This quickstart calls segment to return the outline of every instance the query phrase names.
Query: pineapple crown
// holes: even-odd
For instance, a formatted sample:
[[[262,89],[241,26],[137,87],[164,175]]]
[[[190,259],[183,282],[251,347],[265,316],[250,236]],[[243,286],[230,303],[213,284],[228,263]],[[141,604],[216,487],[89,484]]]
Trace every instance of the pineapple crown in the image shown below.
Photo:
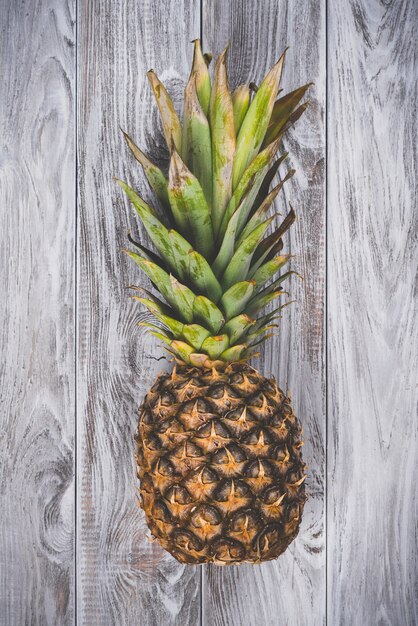
[[[278,274],[289,260],[290,254],[282,254],[283,236],[296,218],[292,207],[282,223],[267,234],[274,217],[267,215],[282,186],[295,173],[292,168],[270,192],[270,186],[287,153],[279,154],[283,135],[303,113],[309,103],[299,104],[309,86],[305,85],[277,99],[285,52],[269,71],[259,87],[242,84],[231,94],[228,84],[225,49],[216,60],[212,81],[209,73],[210,55],[203,54],[199,40],[195,40],[192,70],[185,89],[183,119],[181,123],[168,93],[152,69],[148,75],[161,117],[163,129],[170,155],[168,176],[142,152],[125,132],[126,143],[141,166],[162,208],[158,213],[124,182],[116,180],[130,199],[156,251],[152,251],[129,238],[135,249],[125,251],[147,275],[164,301],[149,291],[138,287],[134,298],[146,306],[153,317],[153,322],[142,322],[179,361],[198,367],[222,367],[229,363],[246,360],[255,354],[258,345],[270,336],[276,318],[286,303],[265,314],[259,313],[274,300],[284,294],[282,284],[294,271]]]

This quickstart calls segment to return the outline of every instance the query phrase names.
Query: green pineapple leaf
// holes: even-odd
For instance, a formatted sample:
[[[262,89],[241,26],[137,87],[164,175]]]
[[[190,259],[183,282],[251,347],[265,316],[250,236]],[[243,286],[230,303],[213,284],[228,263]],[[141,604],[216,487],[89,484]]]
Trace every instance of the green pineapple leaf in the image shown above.
[[[196,91],[196,75],[192,74],[186,87],[185,96],[183,124],[182,156],[184,161],[201,184],[208,206],[211,207],[212,203],[212,156],[211,133],[209,123],[201,107]]]
[[[161,329],[160,329],[156,331],[151,330],[149,333],[164,343],[168,345],[171,345],[172,341],[173,341],[171,337],[170,337]]]
[[[214,272],[218,277],[223,273],[234,253],[236,239],[237,235],[238,223],[241,211],[247,198],[247,194],[244,194],[241,202],[229,221],[217,256],[212,266]]]
[[[255,338],[248,343],[247,346],[248,349],[253,348],[258,345],[260,345],[278,333],[269,333],[256,340]]]
[[[166,314],[162,312],[164,311],[168,312],[170,310],[169,307],[164,307],[164,308],[160,306],[152,300],[150,299],[138,296],[130,296],[134,299],[142,304],[147,308],[150,313],[156,317],[161,314]]]
[[[282,317],[278,313],[288,306],[295,303],[297,301],[293,300],[285,303],[276,308],[268,314],[261,316],[257,319],[253,329],[256,330],[269,323],[275,319],[278,319]]]
[[[213,84],[211,93],[210,108],[209,106],[212,143],[213,185],[212,202],[212,219],[214,235],[217,236],[232,189],[232,169],[234,160],[236,139],[235,134],[232,98],[229,90],[225,60],[227,49],[225,49],[218,58],[215,67]]]
[[[244,227],[248,215],[251,209],[252,204],[256,197],[264,178],[268,168],[280,145],[280,139],[270,145],[257,155],[243,175],[229,202],[224,214],[219,234],[223,237],[229,221],[245,194],[247,194],[245,206],[241,211],[238,227],[239,231]]]
[[[189,278],[195,288],[201,293],[206,294],[215,304],[219,301],[223,292],[222,288],[206,259],[196,251],[191,251],[189,254]]]
[[[191,323],[193,320],[193,307],[194,303],[195,295],[187,286],[181,283],[172,275],[170,275],[171,288],[173,293],[175,302],[177,310],[188,323]]]
[[[251,90],[249,85],[244,84],[238,86],[232,95],[233,108],[234,120],[234,126],[237,135],[240,128],[248,110],[250,104],[251,96]]]
[[[223,331],[227,333],[229,337],[231,345],[235,344],[256,322],[256,320],[243,313],[238,315],[227,322],[223,328]]]
[[[281,241],[282,237],[295,220],[296,216],[292,206],[291,209],[282,223],[273,233],[262,241],[257,248],[254,255],[255,261],[252,265],[249,275],[252,277],[264,261],[268,261],[276,255],[276,245],[282,242]]]
[[[257,289],[262,286],[269,280],[288,262],[292,255],[279,255],[264,264],[253,274],[252,279],[257,283]]]
[[[266,333],[274,328],[278,328],[277,324],[268,323],[270,324],[263,325],[256,330],[251,330],[244,338],[246,345],[249,347],[253,346],[258,339],[260,337]]]
[[[159,109],[166,141],[170,153],[174,148],[181,153],[181,125],[172,101],[167,91],[164,86],[158,78],[153,70],[148,70],[147,75],[149,80]]]
[[[295,170],[291,168],[281,182],[273,188],[274,189],[270,192],[257,210],[252,216],[241,233],[238,241],[238,245],[264,220],[272,204],[285,183],[295,174]]]
[[[119,179],[115,179],[118,185],[123,189],[134,206],[151,240],[159,253],[166,263],[175,271],[178,269],[175,263],[168,237],[168,230],[155,215],[153,209],[128,185],[123,181]]]
[[[246,308],[247,313],[253,317],[258,311],[262,309],[275,299],[287,293],[281,290],[276,290],[266,294],[259,294],[252,299],[251,300]]]
[[[136,296],[133,296],[134,299],[142,303],[158,321],[165,325],[170,331],[174,336],[178,336],[182,334],[185,325],[181,322],[167,313],[167,307],[162,307],[150,300]]]
[[[150,301],[158,306],[160,311],[168,315],[174,316],[175,312],[170,306],[163,302],[154,294],[145,288],[131,285],[129,288],[131,289],[135,289],[137,292],[145,294],[146,299]],[[140,297],[134,295],[130,298],[140,301]]]
[[[282,163],[288,156],[288,152],[286,152],[278,158],[270,167],[265,175],[254,202],[249,215],[252,216],[257,210],[261,205],[268,195],[272,181],[276,175],[279,168]]]
[[[168,269],[163,259],[153,252],[132,238],[130,232],[128,232],[128,238],[129,242],[137,248],[143,257],[157,264],[165,270]]]
[[[168,182],[162,171],[153,163],[152,163],[127,134],[126,132],[122,130],[124,137],[129,148],[137,161],[140,163],[144,170],[147,179],[151,187],[161,202],[164,208],[168,210],[169,206],[167,187]]]
[[[177,273],[181,281],[187,281],[189,274],[189,252],[193,250],[191,244],[181,235],[173,229],[168,231],[168,242],[169,242],[173,257],[173,262],[177,269]]]
[[[190,356],[193,352],[193,348],[188,344],[182,341],[174,340],[170,342],[170,347],[173,353],[177,356],[182,360],[186,362],[190,362],[189,359]]]
[[[269,226],[273,218],[271,217],[254,229],[254,231],[247,236],[239,246],[228,265],[223,275],[221,280],[223,288],[226,289],[230,287],[234,284],[247,278],[248,273],[253,255],[264,234]]]
[[[246,306],[254,292],[255,286],[254,281],[242,281],[237,283],[228,289],[223,295],[221,301],[221,305],[225,313],[227,320],[231,319],[245,310],[247,311]]]
[[[258,295],[263,296],[277,290],[280,284],[292,275],[295,275],[302,280],[304,279],[297,271],[291,270],[280,276],[269,285],[260,291],[258,291]]]
[[[190,171],[181,159],[178,153],[174,150],[170,162],[168,191],[170,202],[175,220],[183,234],[188,233],[192,235],[195,247],[205,258],[210,258],[213,253],[213,235],[211,218],[209,208],[199,181]]]
[[[180,316],[185,322],[189,322],[193,321],[193,302],[195,297],[193,293],[187,286],[183,285],[171,275],[166,272],[156,264],[145,259],[132,251],[127,250],[126,252],[139,266],[148,276],[152,282],[168,303]]]
[[[287,302],[264,314],[260,310],[285,293],[281,285],[296,271],[279,272],[292,256],[282,253],[284,235],[296,218],[292,207],[282,222],[267,236],[267,230],[275,216],[273,206],[283,186],[295,173],[292,168],[273,185],[274,179],[287,153],[278,156],[284,134],[302,114],[309,103],[301,104],[309,85],[305,85],[285,95],[278,96],[284,53],[259,86],[240,84],[231,96],[226,69],[226,50],[217,58],[212,85],[208,68],[211,56],[202,54],[200,40],[195,40],[193,63],[184,96],[183,120],[181,124],[169,94],[152,70],[147,74],[161,115],[163,130],[171,154],[168,176],[142,152],[125,131],[125,140],[166,213],[167,222],[126,183],[117,181],[131,200],[153,246],[150,250],[127,234],[136,251],[126,251],[148,276],[161,298],[142,288],[132,297],[145,306],[153,320],[141,321],[141,325],[166,344],[166,350],[178,360],[194,367],[217,368],[226,363],[248,360],[258,346],[270,336]]]
[[[205,340],[211,334],[209,330],[200,325],[196,324],[189,324],[183,326],[182,334],[187,343],[189,343],[194,349],[199,350]]]
[[[242,124],[237,138],[236,157],[234,161],[232,183],[235,190],[244,172],[257,154],[264,139],[277,95],[284,61],[285,54],[284,52],[277,63],[273,66],[264,79],[256,93]]]
[[[266,145],[278,137],[278,136],[288,122],[290,117],[305,94],[307,90],[313,83],[309,83],[289,93],[279,99],[275,102],[269,122],[265,138]]]
[[[143,327],[149,329],[158,333],[163,333],[167,338],[168,339],[172,339],[171,333],[169,330],[151,322],[143,321],[137,322],[137,326]]]
[[[144,258],[136,253],[129,250],[125,250],[123,251],[131,257],[150,279],[153,284],[169,304],[171,304],[172,297],[169,274],[155,263]]]
[[[217,359],[229,346],[229,338],[227,334],[222,334],[224,335],[211,336],[206,339],[202,344],[201,349],[209,355],[211,359]]]
[[[193,310],[194,320],[210,330],[212,333],[218,333],[225,321],[221,310],[210,300],[204,296],[197,296],[194,301],[194,306]]]
[[[221,360],[227,362],[236,362],[240,360],[244,354],[246,348],[246,344],[237,344],[227,349],[219,356]]]
[[[203,113],[207,116],[208,115],[211,92],[211,82],[208,68],[207,55],[202,55],[201,44],[199,38],[194,41],[194,54],[191,74],[195,76],[196,90]]]

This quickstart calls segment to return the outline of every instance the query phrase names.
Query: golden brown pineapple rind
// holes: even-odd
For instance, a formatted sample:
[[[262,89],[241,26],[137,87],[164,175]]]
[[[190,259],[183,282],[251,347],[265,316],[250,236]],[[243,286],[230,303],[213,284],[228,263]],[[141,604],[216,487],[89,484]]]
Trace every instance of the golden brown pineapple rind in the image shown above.
[[[147,395],[141,408],[137,437],[138,476],[141,482],[141,502],[149,527],[162,546],[181,562],[192,564],[211,562],[222,565],[243,562],[256,563],[278,557],[297,535],[305,501],[304,468],[301,452],[301,428],[287,398],[273,379],[268,379],[246,364],[234,364],[221,371],[177,366],[172,373],[161,375]]]

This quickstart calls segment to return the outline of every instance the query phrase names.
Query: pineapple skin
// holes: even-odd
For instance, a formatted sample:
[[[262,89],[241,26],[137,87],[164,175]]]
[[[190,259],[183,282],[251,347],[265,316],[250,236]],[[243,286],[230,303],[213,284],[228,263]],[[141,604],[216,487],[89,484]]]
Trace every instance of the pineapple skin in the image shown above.
[[[172,372],[161,375],[147,394],[141,408],[136,440],[138,476],[140,480],[140,503],[152,534],[178,561],[189,564],[212,563],[219,565],[238,564],[244,562],[258,563],[276,558],[283,553],[298,533],[305,500],[305,465],[302,459],[301,427],[291,408],[290,401],[278,387],[274,379],[268,379],[247,364],[235,363],[222,370],[205,370],[184,364],[176,365]]]

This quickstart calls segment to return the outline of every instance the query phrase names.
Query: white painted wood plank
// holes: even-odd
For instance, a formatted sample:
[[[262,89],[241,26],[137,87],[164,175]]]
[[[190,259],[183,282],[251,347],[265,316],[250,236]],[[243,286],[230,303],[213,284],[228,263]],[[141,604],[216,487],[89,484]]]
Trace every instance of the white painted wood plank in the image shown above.
[[[0,5],[1,22],[0,53],[0,124],[1,128],[0,167],[1,212],[0,315],[1,370],[0,381],[0,624],[7,626],[72,624],[74,619],[74,569],[73,565],[74,501],[74,239],[75,207],[74,110],[75,106],[74,1],[50,0],[26,2],[1,0]]]
[[[134,211],[112,180],[113,175],[123,177],[139,188],[144,197],[153,202],[142,172],[126,148],[119,126],[127,130],[153,159],[163,156],[163,138],[156,107],[146,76],[147,69],[154,68],[177,102],[181,101],[193,50],[191,40],[199,34],[199,3],[175,0],[114,3],[109,1],[81,3],[79,14],[79,176],[80,246],[79,302],[78,511],[78,624],[118,625],[195,624],[200,620],[200,573],[198,568],[182,566],[156,543],[150,543],[143,513],[137,505],[133,437],[138,418],[137,408],[158,374],[168,363],[159,359],[166,353],[149,337],[140,333],[136,324],[141,309],[129,298],[128,284],[144,282],[141,273],[120,251],[126,245],[128,228],[143,241],[144,233],[138,233]]]
[[[230,41],[230,78],[233,86],[250,78],[258,83],[286,46],[290,45],[283,77],[283,87],[288,91],[310,81],[316,82],[310,93],[311,107],[285,141],[285,147],[290,153],[289,166],[296,167],[297,173],[287,186],[285,193],[286,203],[291,202],[298,214],[298,220],[290,239],[290,250],[297,255],[292,266],[306,277],[303,283],[293,280],[289,286],[291,297],[298,299],[298,304],[286,310],[280,323],[280,333],[253,364],[267,375],[275,375],[280,385],[291,390],[294,407],[304,427],[305,441],[304,456],[309,465],[308,496],[300,534],[286,552],[276,561],[256,566],[246,565],[227,568],[207,567],[204,578],[204,612],[205,624],[236,626],[289,624],[293,626],[321,625],[325,620],[324,463],[325,407],[324,301],[325,297],[325,192],[324,173],[325,151],[324,124],[325,92],[325,2],[307,3],[303,1],[272,0],[254,3],[237,0],[225,3],[220,0],[203,0],[203,37],[205,49],[217,53]],[[283,195],[276,204],[278,211],[284,212],[286,206]]]
[[[406,626],[418,623],[416,504],[417,484],[414,474],[417,466],[417,387],[418,355],[416,281],[417,259],[416,239],[417,197],[417,44],[418,4],[413,0],[388,3],[341,0],[329,3],[329,239],[329,352],[328,623],[354,626],[366,624]]]

